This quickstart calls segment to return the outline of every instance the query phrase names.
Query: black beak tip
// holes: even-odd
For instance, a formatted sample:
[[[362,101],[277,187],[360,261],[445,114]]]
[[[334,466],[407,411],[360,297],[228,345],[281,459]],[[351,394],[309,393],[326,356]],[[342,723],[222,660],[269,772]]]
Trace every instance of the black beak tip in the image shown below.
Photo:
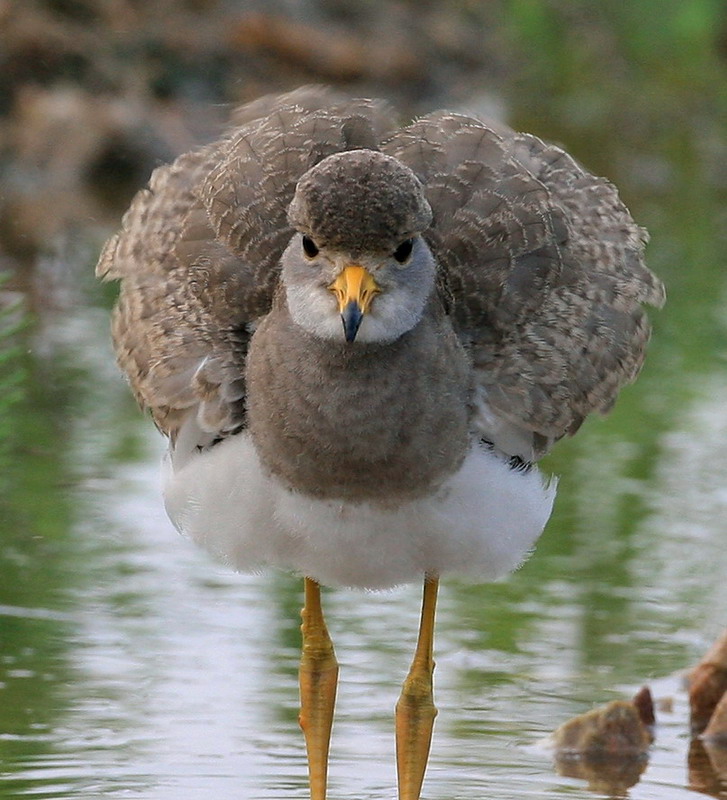
[[[363,318],[363,313],[359,305],[355,300],[350,300],[341,313],[346,342],[352,343],[355,339]]]

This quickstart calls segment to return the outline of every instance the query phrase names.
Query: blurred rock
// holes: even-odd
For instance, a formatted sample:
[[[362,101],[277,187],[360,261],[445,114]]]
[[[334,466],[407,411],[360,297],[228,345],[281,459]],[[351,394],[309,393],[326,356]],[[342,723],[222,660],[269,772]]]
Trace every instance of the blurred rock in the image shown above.
[[[654,701],[650,690],[647,686],[643,686],[637,693],[632,700],[632,702],[638,713],[640,720],[650,733],[653,741],[653,730],[656,723]]]
[[[653,740],[652,727],[654,723],[653,703],[648,688],[643,688],[632,701],[614,701],[576,717],[563,724],[554,732],[552,739],[558,756],[570,758],[577,757],[599,760],[645,757]]]
[[[361,4],[345,0],[306,0],[297,4],[260,0],[230,3],[225,0],[160,0],[150,4],[133,0],[0,0],[0,173],[4,179],[0,205],[0,263],[34,271],[38,255],[62,253],[59,243],[73,236],[104,237],[155,166],[218,135],[234,106],[268,93],[322,80],[349,93],[390,96],[404,119],[442,104],[463,105],[474,91],[484,94],[500,72],[504,44],[488,21],[497,12],[485,7],[465,7],[454,1],[415,3],[399,0]],[[21,278],[14,285],[28,286]]]
[[[87,226],[102,216],[104,207],[118,214],[118,206],[127,202],[129,197],[147,178],[155,164],[172,156],[179,147],[189,146],[189,140],[159,118],[149,117],[146,128],[139,121],[145,117],[130,102],[111,98],[94,98],[80,88],[68,86],[47,88],[29,85],[18,90],[13,118],[5,125],[5,143],[13,151],[13,160],[5,169],[3,193],[0,199],[0,238],[7,253],[22,259],[52,248],[59,237],[75,225]]]
[[[590,790],[616,797],[626,796],[627,789],[637,783],[647,764],[649,747],[653,741],[654,707],[650,690],[644,686],[631,701],[614,701],[572,719],[560,726],[551,737],[555,750],[555,763],[559,774],[588,781]]]
[[[687,674],[686,679],[689,691],[691,734],[696,735],[702,733],[707,727],[714,712],[727,690],[727,629],[722,634],[693,669]],[[724,719],[721,724],[724,729]]]

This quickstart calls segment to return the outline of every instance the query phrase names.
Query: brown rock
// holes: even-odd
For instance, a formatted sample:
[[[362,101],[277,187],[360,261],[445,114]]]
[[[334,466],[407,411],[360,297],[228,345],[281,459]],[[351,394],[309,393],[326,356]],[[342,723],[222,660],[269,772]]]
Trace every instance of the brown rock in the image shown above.
[[[707,727],[718,704],[727,690],[727,629],[717,640],[707,652],[695,668],[690,671],[687,676],[689,691],[691,732],[694,736],[703,732]]]
[[[627,701],[615,701],[569,720],[558,728],[552,736],[559,756],[599,759],[644,757],[654,737],[650,729],[651,722],[645,722],[643,717],[653,720],[653,704],[647,688],[639,694],[639,704]],[[644,691],[649,696],[647,700]]]
[[[651,731],[656,722],[655,717],[654,702],[650,691],[648,687],[644,686],[634,697],[632,702],[638,713],[643,724]]]
[[[587,781],[591,791],[615,797],[625,797],[629,788],[637,783],[647,764],[648,748],[653,740],[654,708],[652,697],[648,688],[644,687],[632,701],[615,701],[574,718],[558,728],[553,735],[556,751],[556,768],[559,774]]]

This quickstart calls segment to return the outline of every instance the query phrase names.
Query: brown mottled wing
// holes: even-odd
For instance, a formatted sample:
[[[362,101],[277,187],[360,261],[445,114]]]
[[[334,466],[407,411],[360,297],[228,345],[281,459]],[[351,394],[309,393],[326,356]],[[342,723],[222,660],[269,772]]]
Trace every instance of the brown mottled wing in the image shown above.
[[[112,332],[118,360],[140,404],[150,408],[157,424],[166,433],[174,433],[189,409],[209,401],[214,403],[214,395],[205,392],[211,370],[219,367],[218,359],[210,362],[215,336],[214,318],[207,312],[199,296],[201,285],[196,278],[204,274],[204,257],[184,257],[197,235],[198,247],[210,251],[216,246],[204,226],[198,234],[188,220],[198,205],[199,186],[219,157],[219,145],[215,144],[179,157],[173,164],[155,169],[147,187],[138,193],[124,217],[122,230],[107,242],[97,265],[97,274],[107,280],[121,281],[119,299],[112,320]],[[225,251],[225,261],[233,270],[235,265],[230,253]],[[234,355],[226,361],[235,362]]]
[[[244,424],[245,404],[244,365],[249,338],[256,321],[269,311],[278,281],[278,261],[292,234],[285,215],[299,177],[313,165],[335,151],[375,146],[392,127],[385,104],[364,100],[344,102],[328,90],[309,87],[283,96],[265,98],[239,111],[236,118],[244,123],[216,143],[179,157],[173,164],[155,170],[148,187],[138,193],[124,218],[122,230],[107,242],[96,270],[100,276],[121,281],[119,301],[113,320],[113,336],[119,361],[140,403],[150,409],[160,429],[174,437],[189,414],[195,412],[202,442],[237,429]]]
[[[438,113],[422,118],[395,135],[383,148],[411,167],[425,185],[435,220],[427,237],[440,265],[440,293],[461,337],[470,348],[478,381],[472,420],[482,433],[508,452],[530,459],[540,457],[556,440],[575,431],[589,412],[609,410],[621,386],[634,379],[642,363],[650,328],[640,303],[662,304],[663,287],[642,262],[646,234],[633,221],[611,184],[586,172],[562,150],[499,125],[496,132],[478,120],[452,114]]]

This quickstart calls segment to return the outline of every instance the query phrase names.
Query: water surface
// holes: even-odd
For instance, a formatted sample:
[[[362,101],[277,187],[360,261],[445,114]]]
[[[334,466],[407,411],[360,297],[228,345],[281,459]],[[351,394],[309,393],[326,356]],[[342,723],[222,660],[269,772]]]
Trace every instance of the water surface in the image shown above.
[[[660,59],[633,68],[628,93],[617,76],[584,72],[574,60],[562,75],[555,60],[569,55],[564,49],[549,62],[534,62],[527,87],[513,87],[513,124],[567,144],[581,161],[616,180],[636,218],[652,232],[649,263],[666,281],[670,296],[665,312],[655,314],[655,335],[645,370],[607,419],[589,420],[574,440],[559,444],[542,469],[561,478],[555,512],[533,556],[517,574],[492,586],[445,580],[438,607],[436,697],[439,711],[423,798],[447,800],[628,797],[638,800],[696,800],[697,796],[727,797],[727,779],[689,739],[685,698],[675,674],[695,662],[725,625],[727,558],[726,278],[724,269],[725,141],[709,98],[685,82],[659,96],[659,83],[637,83]],[[158,474],[162,440],[136,409],[113,363],[107,336],[109,299],[90,280],[96,246],[83,241],[77,253],[36,270],[36,278],[59,285],[56,310],[43,310],[20,338],[14,361],[26,392],[25,401],[0,410],[14,444],[0,454],[0,798],[274,799],[307,797],[303,741],[297,726],[300,580],[281,574],[239,576],[214,563],[175,533],[162,511]],[[386,593],[325,592],[326,614],[342,668],[331,753],[330,798],[395,798],[393,709],[414,648],[421,588],[413,586]],[[624,765],[619,774],[560,775],[542,741],[557,725],[601,702],[630,697],[646,682],[671,710],[658,709],[656,740],[646,765]],[[567,92],[537,81],[539,69],[547,72],[572,85]]]
[[[3,761],[0,797],[87,798],[304,798],[307,792],[302,738],[297,727],[300,581],[278,573],[241,577],[216,564],[175,533],[163,514],[157,467],[164,443],[134,408],[113,365],[106,336],[106,311],[91,306],[60,313],[35,332],[37,401],[17,419],[33,432],[16,498],[3,525],[0,602],[0,755]],[[630,778],[559,776],[542,741],[556,725],[598,703],[630,696],[644,683],[674,702],[672,711],[659,713],[658,735],[648,764],[629,797],[677,800],[707,788],[714,796],[727,796],[717,777],[704,770],[689,776],[685,698],[673,674],[693,662],[725,624],[727,559],[723,521],[727,516],[727,459],[718,444],[727,434],[727,374],[718,368],[690,380],[688,403],[671,418],[658,349],[656,362],[608,420],[594,420],[544,466],[561,477],[556,511],[532,559],[510,579],[492,586],[444,581],[439,604],[436,683],[438,717],[424,798],[503,798],[621,796]],[[414,647],[421,590],[413,586],[386,593],[325,592],[327,616],[342,667],[331,757],[331,797],[395,797],[392,711]],[[54,400],[60,393],[69,399],[62,412]]]

